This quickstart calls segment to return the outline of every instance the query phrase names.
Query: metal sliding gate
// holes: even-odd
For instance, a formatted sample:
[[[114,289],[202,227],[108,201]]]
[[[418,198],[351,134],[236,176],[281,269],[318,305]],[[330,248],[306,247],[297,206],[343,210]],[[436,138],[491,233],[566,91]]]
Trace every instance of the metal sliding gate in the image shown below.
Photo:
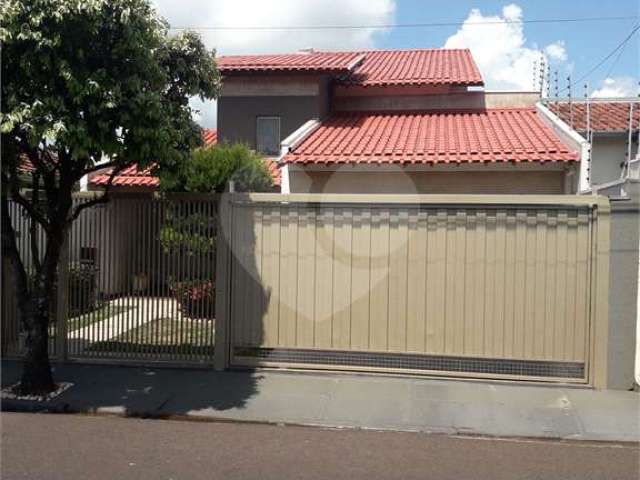
[[[229,347],[226,360],[230,365],[351,370],[603,384],[606,373],[609,201],[600,197],[548,196],[492,196],[276,195],[231,196],[224,201],[225,246],[219,253],[219,276],[229,279],[219,297],[218,321]]]
[[[164,200],[128,195],[84,210],[71,229],[59,271],[58,286],[53,308],[55,321],[50,328],[50,354],[63,358],[82,360],[101,359],[106,361],[167,362],[178,364],[212,364],[215,332],[215,245],[216,205],[214,197],[180,197]],[[6,263],[3,267],[3,353],[10,355],[19,355],[23,340],[15,302],[10,301],[12,284],[10,272]],[[18,205],[12,205],[11,215],[19,239],[20,251],[29,271],[32,267],[29,235],[30,221]],[[87,201],[88,197],[78,195],[74,204]],[[44,245],[44,235],[39,235],[40,251]]]

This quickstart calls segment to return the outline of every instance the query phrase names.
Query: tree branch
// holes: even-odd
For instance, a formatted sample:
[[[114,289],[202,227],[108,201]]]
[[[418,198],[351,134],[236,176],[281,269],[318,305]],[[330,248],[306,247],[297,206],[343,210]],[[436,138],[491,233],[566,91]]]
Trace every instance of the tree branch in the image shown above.
[[[79,216],[85,209],[90,208],[96,205],[101,204],[107,203],[109,199],[110,190],[114,179],[120,171],[121,171],[126,167],[121,165],[114,167],[110,175],[102,195],[98,197],[92,199],[88,201],[77,205],[73,210],[70,218],[68,221],[69,224],[76,220]]]
[[[9,188],[9,192],[13,201],[14,201],[24,208],[31,217],[31,218],[35,220],[47,231],[49,230],[49,223],[45,217],[33,206],[31,202],[20,193],[19,182],[17,178],[10,179],[9,176],[3,173],[3,181]]]

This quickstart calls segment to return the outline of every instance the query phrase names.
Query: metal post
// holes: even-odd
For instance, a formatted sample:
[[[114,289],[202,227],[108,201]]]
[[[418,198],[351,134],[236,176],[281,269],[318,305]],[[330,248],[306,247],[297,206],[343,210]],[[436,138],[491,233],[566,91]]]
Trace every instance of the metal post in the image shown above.
[[[67,345],[68,302],[68,284],[69,262],[69,232],[67,230],[61,251],[58,267],[56,314],[56,357],[58,361],[66,361],[68,356]]]

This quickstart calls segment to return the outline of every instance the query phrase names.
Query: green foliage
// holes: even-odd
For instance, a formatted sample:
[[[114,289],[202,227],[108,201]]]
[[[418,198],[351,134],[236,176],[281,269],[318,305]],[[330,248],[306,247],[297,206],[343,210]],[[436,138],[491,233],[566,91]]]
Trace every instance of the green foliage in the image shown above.
[[[243,144],[220,144],[213,147],[194,150],[189,161],[175,174],[171,172],[160,172],[161,185],[164,190],[201,193],[224,192],[230,180],[234,182],[236,191],[246,192],[251,191],[258,192],[271,190],[273,186],[272,179],[263,158]]]
[[[75,263],[69,267],[68,290],[69,312],[71,316],[76,316],[96,309],[98,305],[97,290],[97,278],[99,271],[93,264]]]
[[[138,162],[142,167],[152,161],[174,168],[188,158],[189,150],[201,144],[199,127],[192,121],[188,97],[215,98],[219,92],[220,83],[213,52],[207,51],[198,36],[191,32],[169,37],[166,21],[158,17],[148,0],[4,0],[0,7],[0,40],[2,44],[2,111],[0,118],[3,146],[3,164],[15,166],[18,153],[33,155],[45,146],[56,154],[59,160],[68,164],[64,170],[76,180],[105,155],[117,164],[128,165]]]
[[[201,255],[205,255],[214,251],[215,247],[215,219],[201,214],[193,214],[185,216],[181,216],[176,210],[177,205],[168,205],[166,216],[163,226],[160,230],[159,239],[163,247],[165,253],[174,253],[182,251],[186,256]]]

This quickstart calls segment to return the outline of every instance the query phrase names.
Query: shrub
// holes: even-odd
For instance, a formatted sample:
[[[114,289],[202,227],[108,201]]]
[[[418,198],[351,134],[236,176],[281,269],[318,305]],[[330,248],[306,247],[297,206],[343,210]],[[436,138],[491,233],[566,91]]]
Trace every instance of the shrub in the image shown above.
[[[212,193],[220,193],[225,191],[230,180],[234,182],[236,191],[245,192],[251,192],[270,191],[273,186],[272,178],[263,158],[243,144],[223,144],[194,150],[188,162],[186,162],[178,173],[159,171],[161,185],[165,190],[175,192]]]
[[[186,281],[171,282],[170,288],[174,297],[177,301],[181,311],[184,315],[190,318],[196,318],[211,319],[215,318],[215,290],[213,281],[209,280],[184,280]]]
[[[75,263],[69,266],[68,281],[68,307],[70,316],[77,316],[92,311],[98,307],[97,288],[97,277],[99,270],[94,264],[88,263]]]

